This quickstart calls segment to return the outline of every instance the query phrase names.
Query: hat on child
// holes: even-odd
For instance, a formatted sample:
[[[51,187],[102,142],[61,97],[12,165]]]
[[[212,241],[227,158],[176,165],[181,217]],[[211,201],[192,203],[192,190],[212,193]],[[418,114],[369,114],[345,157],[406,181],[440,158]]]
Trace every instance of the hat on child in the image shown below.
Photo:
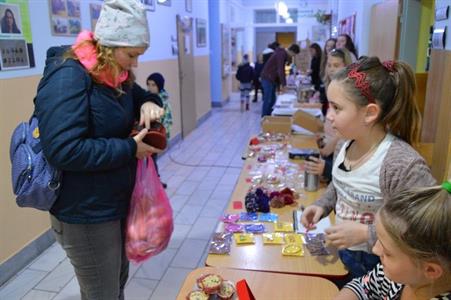
[[[159,73],[152,73],[147,79],[147,81],[151,80],[154,81],[158,88],[160,92],[164,89],[165,80],[163,76]]]
[[[101,45],[112,47],[149,47],[149,43],[150,37],[146,12],[142,4],[137,0],[105,0],[102,7],[95,29],[94,36]]]

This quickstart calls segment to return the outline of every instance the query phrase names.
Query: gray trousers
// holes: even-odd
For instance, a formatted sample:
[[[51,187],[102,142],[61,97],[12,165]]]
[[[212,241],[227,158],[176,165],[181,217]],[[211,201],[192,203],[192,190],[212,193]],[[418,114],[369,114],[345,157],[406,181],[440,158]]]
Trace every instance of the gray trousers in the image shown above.
[[[73,266],[80,286],[81,300],[103,300],[124,299],[124,289],[128,278],[129,266],[129,262],[126,257],[124,248],[125,242],[125,220],[120,220],[96,224],[70,224],[62,222],[50,215],[52,229],[58,242],[65,251]]]

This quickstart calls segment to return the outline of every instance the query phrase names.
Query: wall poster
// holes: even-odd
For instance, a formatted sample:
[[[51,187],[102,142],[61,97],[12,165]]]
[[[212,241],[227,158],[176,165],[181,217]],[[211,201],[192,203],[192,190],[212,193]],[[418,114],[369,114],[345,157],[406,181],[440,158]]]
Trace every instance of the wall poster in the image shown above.
[[[338,34],[348,34],[354,42],[355,40],[355,25],[356,15],[354,12],[354,14],[343,19],[338,22]]]
[[[48,0],[49,4],[49,10],[51,27],[51,31],[52,35],[57,36],[77,36],[81,30],[80,7],[80,0]]]
[[[221,54],[222,58],[222,65],[221,63],[222,71],[222,77],[225,78],[230,74],[231,70],[230,48],[230,29],[227,25],[223,24],[221,24],[221,31],[222,33],[221,38],[222,50]]]
[[[206,47],[207,42],[206,31],[206,20],[204,19],[196,18],[196,42],[197,47]]]
[[[29,17],[28,0],[0,0],[0,19],[1,24],[0,37],[0,71],[19,69],[30,68],[35,67],[30,21]]]
[[[91,29],[93,33],[94,32],[97,21],[100,15],[100,13],[102,6],[101,4],[94,3],[90,3],[89,5]]]

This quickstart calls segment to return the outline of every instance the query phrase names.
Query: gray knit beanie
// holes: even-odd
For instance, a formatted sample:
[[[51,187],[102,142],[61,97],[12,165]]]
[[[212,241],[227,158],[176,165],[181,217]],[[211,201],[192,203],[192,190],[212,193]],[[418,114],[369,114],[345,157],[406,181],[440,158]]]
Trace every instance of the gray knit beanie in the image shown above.
[[[149,32],[146,12],[142,4],[137,0],[105,0],[103,4],[101,12],[95,28],[94,36],[101,45],[112,47],[149,47],[150,36]]]

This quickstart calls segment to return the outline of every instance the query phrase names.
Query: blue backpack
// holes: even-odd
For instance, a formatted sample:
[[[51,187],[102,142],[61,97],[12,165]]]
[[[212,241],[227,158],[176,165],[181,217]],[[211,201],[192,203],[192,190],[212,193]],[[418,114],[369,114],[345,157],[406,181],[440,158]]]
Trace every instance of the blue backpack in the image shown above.
[[[23,122],[18,125],[12,134],[10,146],[10,157],[12,165],[12,179],[13,191],[16,196],[17,205],[21,207],[30,207],[45,211],[49,211],[57,198],[60,190],[62,175],[61,171],[57,170],[48,163],[43,153],[40,142],[38,120],[34,113],[29,122]]]

